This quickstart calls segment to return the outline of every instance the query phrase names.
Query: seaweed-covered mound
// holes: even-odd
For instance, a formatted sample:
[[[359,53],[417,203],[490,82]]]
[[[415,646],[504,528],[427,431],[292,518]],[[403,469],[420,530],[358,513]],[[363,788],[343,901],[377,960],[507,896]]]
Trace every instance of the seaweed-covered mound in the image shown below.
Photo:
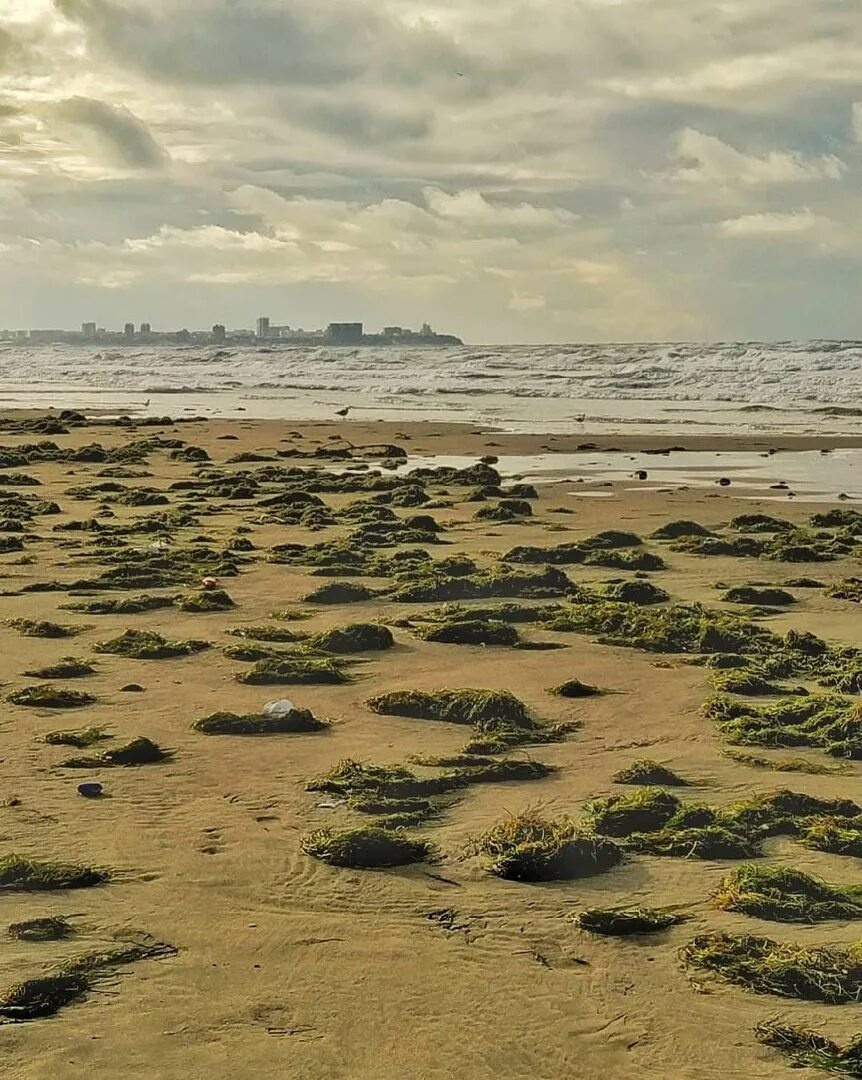
[[[783,698],[767,705],[758,706],[723,695],[715,696],[704,704],[704,714],[716,722],[721,734],[732,744],[775,748],[806,746],[823,748],[829,755],[854,759],[862,758],[862,703],[834,694],[819,693]]]
[[[622,851],[612,841],[581,833],[569,819],[551,820],[543,817],[537,808],[529,808],[519,814],[510,816],[491,828],[475,840],[472,846],[473,852],[490,857],[492,861],[488,868],[491,873],[506,879],[530,882],[573,879],[590,876],[612,868],[622,860]]]
[[[29,942],[37,942],[61,940],[69,936],[75,931],[67,919],[61,916],[39,917],[16,923],[10,924],[7,931],[10,937]]]
[[[669,594],[663,589],[648,581],[638,580],[631,580],[610,585],[605,588],[604,595],[607,600],[638,605],[649,605],[665,603],[670,600]]]
[[[604,691],[597,687],[583,682],[577,679],[570,679],[552,688],[549,692],[565,698],[582,698],[602,695]]]
[[[843,580],[829,587],[826,591],[826,595],[833,598],[849,601],[857,603],[862,603],[862,579],[852,577]]]
[[[48,621],[38,621],[22,618],[6,620],[6,625],[16,630],[24,636],[47,638],[63,638],[73,636],[85,628],[59,624]]]
[[[765,679],[758,671],[748,667],[733,667],[729,668],[720,668],[712,672],[711,679],[712,683],[716,690],[724,694],[735,694],[749,696],[764,696],[779,695],[786,693],[786,689]]]
[[[779,519],[772,516],[759,513],[735,516],[730,522],[730,527],[737,531],[774,534],[783,532],[794,531],[796,527],[792,522],[786,519]]]
[[[688,782],[666,766],[648,759],[639,759],[624,769],[616,773],[613,777],[614,783],[627,784],[662,786],[686,786]]]
[[[23,672],[24,676],[46,680],[86,677],[95,673],[96,669],[92,664],[80,658],[68,656],[54,663],[38,669],[31,669]]]
[[[63,605],[64,609],[98,615],[127,614],[143,613],[173,606],[174,598],[168,597],[143,594],[135,597],[126,597],[77,602]]]
[[[624,936],[653,933],[662,931],[682,921],[682,916],[668,911],[643,907],[617,907],[613,908],[593,908],[584,910],[576,916],[577,925],[582,929],[607,936]]]
[[[61,766],[67,768],[90,769],[114,767],[126,767],[160,763],[170,759],[172,754],[147,737],[139,736],[122,746],[106,750],[97,755],[71,758],[61,762]]]
[[[345,582],[331,582],[317,588],[303,597],[303,602],[314,604],[339,604],[365,601],[374,598],[375,592],[360,584]]]
[[[845,856],[862,857],[862,815],[837,816],[813,817],[804,823],[799,839],[802,844],[811,849]]]
[[[690,520],[681,519],[669,522],[655,530],[650,538],[660,540],[674,540],[684,537],[698,536],[703,537],[715,535],[712,531],[700,524]]]
[[[745,864],[732,871],[724,878],[713,897],[713,903],[718,908],[776,921],[812,923],[832,919],[862,919],[862,888],[830,885],[803,872],[792,869],[765,865]]]
[[[394,647],[394,640],[391,632],[386,626],[370,623],[357,623],[333,628],[312,636],[307,642],[310,648],[337,654],[348,654],[367,651],[382,651]]]
[[[336,660],[306,656],[300,654],[290,655],[286,654],[258,660],[251,669],[236,676],[237,681],[252,685],[274,685],[341,684],[349,682],[349,676]]]
[[[390,830],[373,826],[340,830],[329,828],[321,829],[306,836],[301,840],[302,851],[334,866],[367,869],[402,866],[427,860],[433,853],[433,846],[424,839],[409,837],[397,830]]]
[[[77,865],[33,859],[17,854],[10,854],[0,858],[0,890],[17,891],[49,891],[88,887],[100,884],[108,880],[110,876],[109,871]]]
[[[680,808],[680,802],[677,797],[657,787],[645,787],[628,794],[608,796],[590,801],[585,808],[585,817],[597,834],[615,837],[626,837],[633,833],[658,831],[671,820]]]
[[[685,964],[714,972],[720,978],[758,993],[822,1002],[828,1004],[857,1003],[862,995],[862,953],[858,947],[843,948],[824,946],[809,947],[752,935],[737,935],[725,933],[710,933],[697,936],[680,953]]]
[[[857,1035],[847,1044],[842,1046],[820,1033],[786,1024],[776,1020],[759,1023],[754,1030],[759,1042],[777,1049],[789,1057],[793,1067],[819,1069],[828,1073],[853,1079],[862,1076],[862,1035]]]
[[[433,562],[416,569],[407,580],[397,583],[389,596],[394,601],[411,603],[521,597],[528,598],[561,597],[573,591],[572,584],[563,572],[549,565],[540,571],[521,571],[502,565],[490,569],[466,573],[452,573],[452,568]]]
[[[793,604],[797,602],[797,598],[784,589],[773,587],[737,586],[727,590],[722,594],[722,599],[729,602],[752,605],[775,606],[784,606]]]
[[[191,655],[211,647],[209,642],[197,640],[168,640],[161,635],[152,631],[128,629],[118,637],[98,643],[93,648],[100,653],[118,655],[136,659],[150,660]]]
[[[184,595],[177,598],[176,605],[179,610],[189,613],[202,613],[228,610],[234,607],[235,603],[228,593],[222,589],[203,589],[197,592]]]
[[[422,624],[415,629],[417,636],[424,640],[439,643],[477,645],[493,645],[512,646],[519,642],[518,630],[511,624],[493,620],[465,618],[437,623]]]
[[[97,700],[94,696],[84,692],[62,687],[56,687],[50,684],[40,684],[13,691],[8,695],[7,700],[14,704],[39,708],[76,708],[92,704]]]
[[[46,733],[42,741],[49,745],[55,745],[70,746],[81,749],[89,747],[110,738],[102,727],[94,726],[76,730],[63,730]]]
[[[228,712],[219,712],[195,721],[192,725],[192,729],[207,735],[265,735],[285,733],[305,733],[325,730],[330,726],[328,722],[317,718],[310,710],[294,708],[286,711],[258,714],[239,715]]]
[[[285,627],[263,625],[259,626],[244,626],[230,629],[226,632],[232,636],[258,641],[282,643],[287,642],[292,643],[302,640],[304,636]]]
[[[418,691],[399,691],[374,697],[366,703],[373,711],[381,714],[440,721],[473,726],[482,732],[493,732],[500,728],[512,728],[529,730],[537,726],[523,702],[508,691],[461,689],[428,692]]]
[[[482,506],[475,514],[476,520],[487,520],[501,522],[513,522],[532,515],[532,506],[526,499],[502,498],[495,505]]]

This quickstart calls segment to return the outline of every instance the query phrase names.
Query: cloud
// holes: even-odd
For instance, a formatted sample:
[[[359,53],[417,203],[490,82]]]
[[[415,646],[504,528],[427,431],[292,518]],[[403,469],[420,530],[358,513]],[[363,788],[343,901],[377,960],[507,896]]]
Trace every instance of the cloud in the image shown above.
[[[442,61],[451,70],[456,53],[450,40],[423,21],[404,22],[386,10],[386,5],[330,0],[249,0],[240,6],[230,0],[185,0],[180,4],[165,0],[56,0],[59,11],[82,27],[95,47],[149,73],[180,82],[205,85],[232,85],[327,86],[355,80],[370,66],[401,82],[422,81],[423,74]]]
[[[134,169],[158,169],[165,165],[168,159],[167,153],[154,138],[146,125],[124,106],[114,105],[92,98],[77,96],[56,103],[52,115],[62,128],[71,130],[71,137],[78,135],[84,142],[92,142],[94,148],[114,163]]]
[[[517,312],[525,312],[541,310],[545,309],[546,305],[545,297],[521,293],[514,291],[509,299],[507,305],[510,310]]]
[[[808,208],[799,211],[788,213],[779,213],[771,212],[748,214],[734,219],[729,219],[719,223],[719,232],[724,236],[740,238],[794,238],[815,232],[830,224],[828,219],[814,214]]]
[[[796,152],[788,153],[773,151],[761,156],[744,153],[714,136],[705,134],[692,128],[686,128],[677,134],[672,154],[679,164],[667,174],[671,180],[683,183],[725,186],[779,185],[824,180],[839,180],[847,170],[845,164],[832,154],[808,158]]]

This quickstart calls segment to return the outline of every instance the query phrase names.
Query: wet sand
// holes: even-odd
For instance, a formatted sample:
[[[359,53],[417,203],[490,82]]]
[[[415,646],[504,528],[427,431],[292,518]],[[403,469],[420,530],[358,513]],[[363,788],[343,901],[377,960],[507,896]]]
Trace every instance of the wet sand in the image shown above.
[[[49,1019],[3,1028],[8,1074],[23,1078],[157,1076],[162,1080],[231,1080],[235,1077],[370,1080],[597,1077],[697,1080],[788,1076],[787,1062],[754,1041],[753,1025],[776,1014],[846,1039],[859,1028],[860,1009],[761,997],[683,970],[677,950],[697,933],[722,929],[794,941],[847,943],[859,936],[852,922],[790,927],[714,910],[708,898],[730,863],[635,856],[609,873],[578,881],[525,885],[492,877],[464,845],[506,814],[540,802],[548,814],[578,816],[585,799],[617,790],[610,777],[638,757],[656,758],[691,780],[685,799],[720,804],[784,786],[816,795],[859,798],[859,766],[834,775],[776,774],[732,761],[700,708],[709,691],[707,672],[682,659],[596,644],[592,637],[524,628],[524,637],[560,640],[567,648],[548,652],[424,642],[396,626],[396,649],[365,657],[352,682],[338,686],[255,687],[235,681],[246,666],[221,654],[231,627],[259,625],[276,609],[306,608],[303,632],[377,619],[389,625],[418,608],[377,598],[360,604],[311,607],[299,599],[322,581],[303,568],[263,561],[274,544],[319,542],[347,534],[345,522],[322,531],[260,522],[260,508],[217,500],[195,526],[175,530],[170,543],[181,545],[204,533],[221,550],[240,524],[250,526],[254,561],[221,582],[237,604],[233,611],[191,615],[172,608],[129,616],[93,616],[57,610],[65,592],[19,592],[33,582],[68,582],[99,571],[79,558],[90,539],[52,526],[99,513],[98,500],[70,498],[68,487],[97,482],[100,463],[40,463],[15,469],[40,479],[41,487],[1,489],[58,500],[62,514],[35,518],[24,548],[36,561],[20,566],[20,554],[0,555],[2,618],[46,619],[82,628],[69,640],[29,638],[1,625],[4,694],[35,682],[20,673],[71,654],[95,661],[97,675],[59,683],[94,694],[96,703],[73,711],[5,705],[0,737],[5,803],[0,809],[5,852],[116,869],[107,885],[66,893],[8,894],[2,899],[6,924],[46,914],[69,914],[79,933],[65,942],[33,944],[9,940],[0,957],[0,986],[8,986],[134,928],[177,947],[175,958],[138,963],[109,987]],[[508,688],[546,721],[579,723],[565,742],[513,751],[557,767],[544,781],[478,785],[438,820],[418,830],[441,848],[439,863],[376,871],[333,868],[301,852],[301,836],[322,826],[356,824],[356,815],[305,789],[306,781],[344,759],[405,763],[412,754],[454,754],[465,741],[464,727],[374,714],[365,704],[371,696],[398,689]],[[464,552],[487,564],[517,544],[556,545],[614,527],[647,536],[663,522],[684,518],[717,527],[739,513],[767,512],[803,524],[816,506],[772,501],[773,491],[714,487],[634,490],[630,479],[611,483],[612,498],[580,498],[569,480],[541,483],[531,518],[516,524],[477,521],[464,489],[447,488],[451,507],[433,511],[450,546],[432,550],[435,558]],[[248,420],[120,430],[96,425],[51,438],[64,447],[165,435],[205,449],[217,467],[239,451],[272,454],[287,443],[308,451],[345,439],[356,448],[390,442],[417,456],[572,453],[584,442],[622,453],[669,447],[667,438],[516,435],[441,424],[275,423]],[[669,567],[650,576],[678,602],[719,602],[716,586],[811,575],[826,584],[860,573],[858,558],[806,565],[678,554],[649,541]],[[80,772],[57,766],[70,751],[38,741],[47,731],[104,724],[120,743],[143,734],[176,753],[163,764]],[[322,734],[207,738],[189,729],[194,719],[221,710],[250,714],[282,695],[336,723]],[[569,917],[584,906],[673,905],[690,918],[667,933],[639,938],[602,938],[577,929]],[[793,590],[801,602],[765,623],[773,630],[805,629],[834,642],[858,643],[859,606],[826,597],[823,589]],[[196,656],[147,662],[93,653],[93,646],[131,627],[214,643]],[[778,837],[768,843],[769,860],[862,886],[857,860],[816,853]],[[685,439],[687,450],[780,451],[770,459],[780,480],[782,452],[860,446],[861,442],[792,437],[784,439]],[[197,468],[160,450],[148,455],[149,478],[120,481],[167,491]],[[572,677],[616,692],[579,702],[554,697],[547,688]],[[173,491],[169,507],[113,508],[115,525],[196,501],[195,492]],[[597,567],[571,566],[569,577],[587,585],[631,575]],[[108,797],[88,802],[74,790],[86,778],[102,781]],[[0,446],[16,447],[42,436],[0,434]],[[338,511],[361,495],[323,495]],[[457,929],[445,929],[438,913],[451,910]],[[145,692],[120,693],[132,681]]]

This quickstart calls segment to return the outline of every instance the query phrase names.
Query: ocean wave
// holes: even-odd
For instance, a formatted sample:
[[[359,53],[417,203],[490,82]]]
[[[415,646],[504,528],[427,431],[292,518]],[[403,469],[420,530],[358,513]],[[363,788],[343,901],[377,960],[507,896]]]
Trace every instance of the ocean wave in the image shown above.
[[[813,422],[840,421],[852,431],[862,416],[862,341],[801,342],[655,343],[490,347],[337,349],[319,345],[281,347],[233,346],[227,351],[201,346],[96,350],[71,345],[60,348],[12,343],[3,346],[0,394],[29,392],[41,396],[49,391],[138,396],[229,394],[296,401],[311,395],[354,395],[371,408],[377,403],[425,402],[423,410],[434,409],[433,401],[446,400],[446,410],[463,409],[476,415],[521,416],[530,408],[538,416],[542,410],[529,402],[546,400],[557,415],[569,406],[571,415],[579,415],[583,401],[628,402],[633,416],[653,415],[661,403],[700,403],[748,414],[753,425],[759,412],[767,424],[769,412],[799,410]]]

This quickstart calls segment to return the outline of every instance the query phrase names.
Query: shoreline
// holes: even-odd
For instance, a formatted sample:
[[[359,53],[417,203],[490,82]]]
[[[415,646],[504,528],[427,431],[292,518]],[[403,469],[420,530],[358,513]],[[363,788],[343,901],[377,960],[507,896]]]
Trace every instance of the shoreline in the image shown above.
[[[734,450],[755,452],[814,451],[862,448],[862,433],[837,435],[760,432],[734,432],[721,435],[705,434],[678,435],[580,430],[568,433],[556,431],[517,432],[489,423],[432,420],[290,419],[257,418],[251,415],[236,416],[174,417],[167,413],[163,415],[186,430],[211,426],[222,434],[235,427],[251,425],[265,437],[277,441],[286,428],[305,434],[332,436],[338,435],[350,442],[394,442],[403,431],[413,438],[440,439],[434,449],[451,454],[454,445],[460,454],[485,454],[489,438],[499,443],[496,448],[515,454],[600,452],[604,453],[715,452]],[[45,416],[57,417],[61,409],[25,408],[0,408],[0,420],[30,420]],[[108,425],[118,415],[112,410],[81,409],[90,426]],[[160,416],[129,415],[131,429],[159,426]]]

